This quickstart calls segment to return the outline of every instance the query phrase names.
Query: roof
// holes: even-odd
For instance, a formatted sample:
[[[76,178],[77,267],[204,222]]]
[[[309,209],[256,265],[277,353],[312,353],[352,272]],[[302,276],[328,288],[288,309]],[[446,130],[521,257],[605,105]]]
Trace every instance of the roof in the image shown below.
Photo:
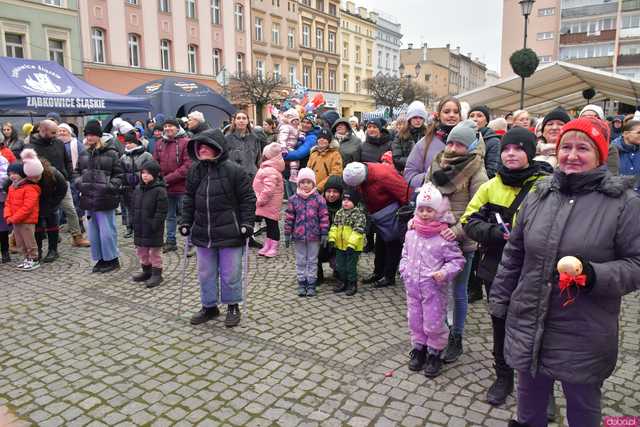
[[[640,88],[640,81],[622,75],[574,64],[558,61],[541,67],[530,77],[525,80],[525,89],[524,108],[531,113],[538,114],[545,114],[556,107],[560,106],[566,109],[576,108],[587,104],[587,100],[582,97],[582,91],[589,88],[593,88],[597,94],[589,102],[594,102],[606,99],[619,101],[636,106],[639,102]],[[458,96],[460,101],[465,101],[472,105],[486,105],[493,111],[497,113],[511,112],[520,108],[520,97],[521,79],[518,75],[498,81],[490,85],[463,93]]]

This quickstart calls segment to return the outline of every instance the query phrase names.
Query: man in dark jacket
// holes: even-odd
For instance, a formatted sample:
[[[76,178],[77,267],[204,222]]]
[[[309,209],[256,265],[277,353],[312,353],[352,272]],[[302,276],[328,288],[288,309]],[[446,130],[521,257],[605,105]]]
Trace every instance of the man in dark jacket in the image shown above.
[[[240,320],[239,306],[243,297],[243,280],[242,261],[245,241],[252,235],[255,216],[255,207],[256,199],[251,180],[243,167],[228,159],[224,135],[218,130],[198,134],[189,143],[189,154],[194,161],[187,180],[182,219],[180,230],[181,234],[191,236],[191,241],[196,247],[198,262],[198,277],[200,281],[202,309],[191,318],[192,325],[203,323],[219,315],[218,303],[227,304],[228,308],[225,326],[229,327],[236,326]],[[218,302],[218,282],[221,287],[221,298]]]

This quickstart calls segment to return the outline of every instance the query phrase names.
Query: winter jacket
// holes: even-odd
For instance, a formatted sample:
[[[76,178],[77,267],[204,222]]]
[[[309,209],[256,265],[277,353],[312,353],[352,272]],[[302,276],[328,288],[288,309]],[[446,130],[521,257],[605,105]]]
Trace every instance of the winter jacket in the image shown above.
[[[196,127],[192,129],[188,129],[187,134],[189,138],[190,138],[203,132],[211,130],[212,128],[206,121],[205,122],[201,122],[196,125]]]
[[[391,141],[389,133],[386,129],[382,129],[379,138],[371,138],[369,135],[360,146],[359,155],[360,162],[376,162],[380,164],[382,155],[386,152],[391,150]]]
[[[351,248],[357,252],[362,252],[366,243],[366,214],[357,206],[349,210],[341,209],[338,211],[331,226],[328,237],[328,241],[334,245],[336,249],[344,251]]]
[[[537,142],[536,148],[536,152],[537,156],[533,158],[536,161],[542,161],[548,163],[551,167],[556,168],[558,163],[556,152],[556,145],[551,143],[546,143],[544,139],[542,139]]]
[[[495,214],[499,214],[505,223],[510,224],[510,229],[515,222],[515,211],[513,216],[508,219],[506,212],[519,194],[522,188],[510,186],[503,183],[500,174],[481,185],[469,203],[460,221],[467,236],[479,243],[479,249],[480,257],[476,275],[487,282],[492,282],[498,267],[506,241],[503,236],[504,232],[497,222]],[[548,174],[540,171],[523,182],[535,182]]]
[[[175,138],[171,139],[164,137],[160,140],[156,141],[153,157],[160,165],[161,173],[167,188],[168,195],[180,195],[185,193],[186,177],[192,162],[189,156],[187,148],[189,140],[186,135],[180,136],[180,135]]]
[[[191,227],[191,241],[195,246],[210,248],[243,246],[245,239],[240,230],[245,227],[248,233],[252,233],[255,217],[256,199],[249,176],[244,168],[229,158],[229,154],[226,150],[225,138],[219,130],[197,134],[189,143],[189,154],[194,162],[188,174],[181,223]],[[214,160],[198,160],[196,148],[200,144],[205,144],[215,149],[219,154]]]
[[[280,155],[276,158],[265,160],[261,163],[260,168],[257,172],[253,182],[253,189],[256,195],[256,216],[259,216],[277,221],[279,220],[284,194],[283,178],[282,173],[284,170],[284,161]]]
[[[339,151],[339,147],[337,141],[332,141],[327,149],[323,151],[319,151],[317,146],[312,149],[307,165],[307,167],[311,168],[315,173],[318,191],[321,193],[324,191],[324,187],[330,175],[342,175],[343,169],[342,157]]]
[[[485,127],[479,130],[485,143],[485,155],[484,160],[486,173],[489,179],[493,178],[495,176],[501,162],[500,155],[500,147],[501,139],[491,128]]]
[[[107,134],[102,137],[98,148],[88,148],[86,152],[81,155],[78,161],[79,178],[75,180],[76,187],[81,194],[80,200],[81,209],[91,211],[106,211],[114,209],[118,206],[120,199],[119,195],[122,184],[122,170],[117,149],[115,147],[113,137]]]
[[[16,161],[16,157],[12,151],[6,144],[2,143],[1,145],[0,143],[0,155],[2,156],[9,161],[10,165]]]
[[[339,149],[342,156],[343,167],[352,162],[356,161],[360,161],[359,152],[360,154],[360,148],[362,144],[362,140],[353,132],[349,122],[345,119],[339,119],[333,124],[332,131],[336,140],[339,144]],[[349,130],[347,136],[341,140],[337,138],[336,131],[338,124],[345,124]]]
[[[226,149],[230,160],[241,166],[244,171],[248,174],[251,183],[255,176],[261,159],[262,153],[261,144],[256,135],[250,132],[242,136],[236,131],[225,136]]]
[[[284,230],[285,236],[291,236],[292,240],[297,241],[319,241],[322,236],[327,236],[329,228],[329,217],[325,199],[316,191],[311,195],[306,200],[297,194],[289,197],[288,204],[286,211]]]
[[[419,188],[424,184],[425,178],[425,174],[429,168],[435,156],[445,148],[445,143],[437,136],[434,134],[429,145],[428,143],[428,150],[425,156],[426,138],[422,138],[413,148],[407,159],[403,175],[404,177],[412,188]]]
[[[125,153],[120,157],[120,161],[123,172],[122,181],[123,179],[123,196],[125,204],[129,205],[131,202],[131,198],[134,190],[140,182],[140,172],[144,163],[149,160],[153,160],[153,156],[144,149],[141,145],[132,150],[125,150]]]
[[[608,170],[614,175],[620,175],[620,167],[619,150],[615,144],[609,144],[608,152],[607,165]]]
[[[288,149],[295,148],[298,143],[298,138],[299,132],[297,127],[289,123],[281,123],[278,129],[278,134],[277,141],[283,149],[283,151],[288,151]]]
[[[406,232],[399,269],[400,274],[406,286],[423,285],[427,284],[441,288],[443,284],[437,282],[432,278],[433,273],[442,270],[446,271],[444,283],[450,283],[463,268],[465,264],[465,260],[457,243],[447,241],[439,235],[428,237],[422,237],[414,229]]]
[[[316,126],[310,131],[306,133],[303,143],[298,146],[294,151],[289,152],[284,155],[284,159],[286,162],[291,161],[301,161],[301,169],[303,166],[303,160],[308,158],[311,150],[316,144],[317,140],[317,136],[320,131],[320,127]]]
[[[12,126],[12,132],[9,138],[5,140],[5,144],[10,148],[14,155],[16,159],[20,158],[20,154],[24,146],[24,142],[18,137],[18,132],[16,128]]]
[[[9,224],[37,224],[39,215],[39,199],[41,191],[40,187],[26,179],[22,179],[17,186],[13,183],[9,186],[7,196],[4,205],[4,215],[5,221]]]
[[[364,182],[358,188],[362,196],[363,201],[369,213],[373,214],[395,202],[400,205],[404,205],[408,203],[410,194],[410,189],[407,183],[392,165],[381,163],[366,163],[367,169],[367,176]]]
[[[68,181],[72,176],[73,169],[71,157],[66,151],[64,142],[56,138],[48,139],[44,139],[38,133],[30,135],[29,143],[25,144],[23,148],[31,148],[35,150],[39,158],[43,158],[47,160],[59,171],[60,171]]]
[[[131,206],[131,215],[134,232],[134,244],[138,247],[162,247],[164,240],[164,225],[168,210],[168,197],[165,184],[162,178],[158,177],[148,184],[141,182],[133,192]]]
[[[558,380],[578,384],[599,384],[611,374],[615,368],[618,349],[618,321],[622,296],[640,289],[640,229],[636,224],[640,214],[640,198],[632,189],[634,183],[627,177],[612,176],[604,166],[587,172],[568,176],[557,170],[553,176],[540,181],[521,206],[515,227],[505,248],[490,294],[490,311],[492,315],[506,320],[505,355],[508,364],[517,370],[528,371],[533,375],[539,372]],[[565,296],[560,296],[556,263],[563,256],[577,256],[590,263],[596,276],[591,288],[579,290],[573,304],[563,307]]]
[[[50,215],[58,210],[62,201],[66,195],[69,185],[64,176],[56,169],[52,166],[53,182],[46,182],[43,177],[38,183],[41,189],[39,201],[39,217],[45,217]]]
[[[409,155],[418,141],[424,137],[425,131],[425,126],[418,128],[411,128],[407,135],[403,137],[400,133],[394,139],[392,143],[392,152],[394,165],[399,172],[403,173]]]
[[[626,144],[623,139],[622,135],[613,142],[613,143],[619,151],[619,171],[620,175],[636,177],[634,188],[635,191],[640,193],[640,185],[638,179],[640,176],[640,145]]]

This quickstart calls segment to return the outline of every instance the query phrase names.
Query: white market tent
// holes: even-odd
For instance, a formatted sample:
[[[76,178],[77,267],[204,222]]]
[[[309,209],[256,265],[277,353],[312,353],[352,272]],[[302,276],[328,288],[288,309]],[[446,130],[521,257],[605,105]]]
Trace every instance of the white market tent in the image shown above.
[[[524,108],[531,113],[541,115],[547,113],[558,105],[568,110],[585,105],[587,101],[582,97],[582,91],[589,88],[593,88],[597,94],[590,101],[595,102],[606,99],[623,102],[634,106],[640,104],[640,81],[632,79],[622,75],[574,64],[558,61],[538,68],[534,74],[525,80],[525,91]],[[486,105],[495,113],[511,112],[519,109],[520,103],[521,77],[513,76],[490,85],[463,93],[458,96],[459,100],[468,102],[471,106],[476,105]]]

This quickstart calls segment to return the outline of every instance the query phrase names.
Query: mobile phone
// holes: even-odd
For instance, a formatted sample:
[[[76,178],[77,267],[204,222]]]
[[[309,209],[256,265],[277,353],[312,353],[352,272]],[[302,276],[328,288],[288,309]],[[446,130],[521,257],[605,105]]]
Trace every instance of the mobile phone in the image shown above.
[[[499,213],[495,213],[496,220],[499,225],[504,233],[509,234],[510,234],[510,231],[506,224],[504,222],[500,214]]]

